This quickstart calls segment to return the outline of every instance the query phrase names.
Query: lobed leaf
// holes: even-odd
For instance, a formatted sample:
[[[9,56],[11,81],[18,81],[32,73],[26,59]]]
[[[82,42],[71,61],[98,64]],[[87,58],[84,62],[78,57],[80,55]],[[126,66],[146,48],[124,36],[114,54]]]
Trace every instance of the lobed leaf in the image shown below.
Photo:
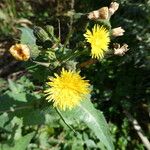
[[[0,149],[3,150],[26,150],[26,149],[34,135],[34,132],[33,132],[31,133],[30,133],[20,138],[21,139],[16,140],[13,146],[11,145],[4,144],[0,144]]]

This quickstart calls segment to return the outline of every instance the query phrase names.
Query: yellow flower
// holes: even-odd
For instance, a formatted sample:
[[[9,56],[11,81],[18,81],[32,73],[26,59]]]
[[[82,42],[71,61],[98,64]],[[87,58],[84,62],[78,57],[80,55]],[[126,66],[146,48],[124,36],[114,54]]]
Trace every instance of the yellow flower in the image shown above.
[[[104,54],[107,50],[108,52],[108,46],[110,41],[109,32],[107,29],[102,26],[96,25],[94,25],[94,29],[93,27],[92,32],[89,30],[87,30],[87,31],[84,35],[87,41],[87,42],[91,44],[91,49],[92,47],[91,52],[92,58],[102,59],[104,56]]]
[[[30,57],[30,51],[27,45],[21,44],[14,44],[16,45],[12,45],[9,50],[13,57],[17,60],[23,61],[27,61]]]
[[[55,78],[49,78],[50,81],[47,84],[51,87],[46,90],[45,91],[46,95],[48,95],[46,99],[49,101],[51,101],[54,103],[54,107],[59,108],[62,110],[66,110],[66,108],[71,109],[79,104],[82,99],[88,94],[90,93],[89,85],[90,87],[90,85],[87,80],[83,80],[84,78],[79,75],[79,72],[67,71],[63,69],[62,70],[60,76],[58,74],[54,74],[55,76]]]

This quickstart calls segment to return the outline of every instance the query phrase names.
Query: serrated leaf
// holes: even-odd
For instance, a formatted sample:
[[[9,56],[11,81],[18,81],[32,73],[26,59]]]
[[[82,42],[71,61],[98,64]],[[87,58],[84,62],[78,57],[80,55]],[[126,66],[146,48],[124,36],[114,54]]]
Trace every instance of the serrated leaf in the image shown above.
[[[44,124],[45,122],[45,112],[37,108],[35,108],[36,104],[38,107],[39,103],[39,100],[35,96],[31,94],[27,94],[25,95],[26,99],[24,101],[24,97],[21,97],[19,92],[17,98],[17,100],[15,96],[12,96],[10,93],[9,95],[7,94],[0,96],[0,114],[6,113],[7,111],[8,115],[7,118],[9,118],[8,121],[9,123],[16,115],[18,118],[22,118],[24,126],[25,125],[29,125]],[[5,127],[3,122],[1,126],[5,129]],[[2,118],[3,120],[3,115]],[[23,92],[22,94],[24,94]],[[20,96],[20,100],[19,97]]]
[[[9,123],[9,117],[7,113],[2,113],[4,114],[0,115],[0,128],[9,132],[11,132],[12,129],[10,124]]]
[[[27,92],[26,94],[27,90],[25,93],[25,89],[24,84],[19,84],[9,79],[8,82],[9,83],[8,86],[11,91],[8,91],[6,92],[8,96],[13,98],[13,99],[17,101],[21,101],[26,102],[27,101],[26,98]]]
[[[7,81],[2,78],[0,78],[0,92],[3,90],[7,89],[8,85],[7,87]]]
[[[81,102],[79,106],[72,110],[63,112],[62,113],[63,116],[69,118],[69,119],[74,118],[76,120],[78,120],[84,122],[95,134],[105,146],[107,149],[108,150],[114,150],[114,147],[112,142],[111,137],[107,123],[104,117],[103,113],[95,109],[93,105],[89,99],[86,99]]]
[[[15,141],[15,144],[12,146],[5,144],[0,144],[0,146],[1,150],[26,150],[26,149],[34,135],[34,132],[31,133],[26,135]]]
[[[19,93],[20,91],[18,87],[16,85],[12,80],[8,79],[9,87],[11,91],[15,94]]]

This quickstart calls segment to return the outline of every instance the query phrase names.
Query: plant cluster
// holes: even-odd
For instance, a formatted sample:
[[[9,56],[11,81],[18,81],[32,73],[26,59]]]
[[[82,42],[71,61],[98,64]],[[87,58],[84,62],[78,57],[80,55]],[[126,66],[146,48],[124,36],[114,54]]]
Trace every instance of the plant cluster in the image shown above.
[[[147,99],[150,92],[148,84],[144,84],[150,77],[144,78],[141,82],[139,80],[142,74],[139,66],[146,65],[147,67],[149,57],[143,52],[143,48],[148,49],[148,38],[142,39],[139,37],[147,31],[137,34],[132,33],[124,35],[124,32],[130,33],[131,27],[134,31],[135,26],[140,30],[143,24],[138,22],[131,23],[132,18],[128,17],[127,12],[131,3],[125,0],[120,2],[123,5],[128,6],[128,8],[122,8],[118,13],[125,12],[121,17],[117,18],[117,12],[120,3],[115,2],[111,2],[109,7],[102,7],[93,11],[89,9],[89,12],[77,13],[73,10],[67,12],[63,15],[70,18],[69,32],[67,36],[62,36],[61,29],[66,27],[61,25],[58,19],[58,29],[55,25],[34,25],[26,19],[21,23],[23,27],[18,28],[21,32],[20,38],[9,48],[9,52],[16,61],[21,63],[23,68],[19,73],[20,78],[14,73],[14,77],[8,77],[8,83],[4,80],[0,80],[1,85],[0,108],[0,148],[3,149],[58,149],[106,149],[110,150],[117,149],[125,149],[135,144],[137,149],[144,149],[144,147],[138,140],[132,141],[133,135],[129,135],[131,131],[131,125],[128,120],[134,123],[129,113],[133,108],[133,111],[137,109],[136,107],[132,108],[134,103],[131,99],[134,98],[139,106],[142,102],[136,99],[142,98],[147,110]],[[140,51],[138,52],[133,51],[135,41],[128,41],[129,36],[133,39],[138,39]],[[145,93],[147,98],[135,92],[140,90],[144,83],[143,93]],[[137,85],[134,93],[133,89],[133,84]],[[122,113],[127,116],[121,119]],[[10,27],[7,22],[4,27]],[[13,13],[15,13],[15,5],[14,5]],[[132,115],[138,117],[138,113]],[[140,9],[145,10],[143,5]],[[135,68],[131,67],[133,62]],[[130,50],[127,45],[131,45]],[[86,3],[91,4],[90,0]],[[16,25],[14,21],[12,25]],[[105,116],[109,124],[106,122]],[[8,15],[12,14],[9,11]],[[145,71],[146,75],[149,72]],[[138,85],[137,79],[140,83]],[[40,14],[38,19],[40,20]],[[41,19],[48,17],[46,16]]]

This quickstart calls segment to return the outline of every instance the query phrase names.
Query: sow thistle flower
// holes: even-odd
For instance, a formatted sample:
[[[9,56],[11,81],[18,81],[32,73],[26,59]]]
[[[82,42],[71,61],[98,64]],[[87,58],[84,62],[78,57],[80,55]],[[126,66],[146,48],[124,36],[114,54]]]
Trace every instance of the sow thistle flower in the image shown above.
[[[12,45],[9,50],[9,51],[16,60],[25,61],[27,61],[30,57],[30,50],[27,45],[23,44],[14,44],[16,45]]]
[[[87,30],[87,31],[84,35],[87,41],[87,42],[91,44],[91,49],[92,47],[91,52],[92,58],[102,59],[104,56],[104,54],[107,50],[108,52],[108,47],[110,40],[109,32],[105,27],[98,25],[94,25],[93,30],[92,28],[92,32],[89,30]]]
[[[71,109],[76,106],[83,100],[86,95],[90,93],[89,85],[90,87],[90,85],[87,80],[83,80],[85,79],[79,75],[79,72],[68,71],[63,69],[62,70],[60,76],[58,74],[54,74],[55,76],[55,78],[49,78],[50,81],[48,82],[47,83],[49,87],[45,92],[47,96],[47,98],[45,98],[49,101],[52,101],[54,105],[54,107],[58,108],[62,110]]]

